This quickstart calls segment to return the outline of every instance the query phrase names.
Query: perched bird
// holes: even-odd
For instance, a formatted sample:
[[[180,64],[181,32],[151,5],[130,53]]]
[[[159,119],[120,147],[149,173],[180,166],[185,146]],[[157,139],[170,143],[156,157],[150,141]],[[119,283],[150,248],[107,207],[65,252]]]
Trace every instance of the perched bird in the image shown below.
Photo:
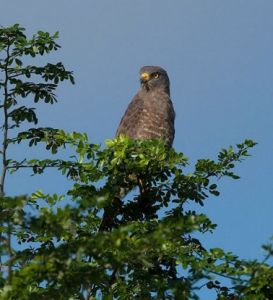
[[[139,90],[130,103],[122,118],[116,133],[116,136],[123,134],[133,139],[155,139],[160,138],[165,140],[167,148],[171,148],[175,133],[174,125],[175,113],[172,102],[170,98],[170,85],[167,73],[163,68],[156,66],[145,66],[140,69],[140,81],[141,85]]]
[[[172,102],[170,96],[169,79],[167,73],[163,68],[156,66],[145,66],[140,69],[140,81],[141,85],[139,90],[130,103],[121,120],[116,133],[116,137],[122,134],[127,136],[132,139],[161,139],[165,140],[167,149],[171,149],[175,133],[174,124],[175,114]],[[116,218],[118,207],[122,208],[122,202],[121,200],[128,191],[127,189],[121,188],[118,194],[113,199],[109,206],[105,207],[103,217],[98,231],[109,231],[117,222]],[[141,191],[144,191],[143,183],[140,179],[139,183]],[[131,179],[137,180],[135,174],[131,174]],[[143,200],[139,205],[143,206]]]

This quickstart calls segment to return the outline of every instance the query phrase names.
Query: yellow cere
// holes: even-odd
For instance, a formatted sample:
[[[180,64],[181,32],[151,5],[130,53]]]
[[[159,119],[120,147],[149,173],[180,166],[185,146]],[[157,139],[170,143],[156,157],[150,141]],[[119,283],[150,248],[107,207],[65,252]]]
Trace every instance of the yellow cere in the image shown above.
[[[148,73],[142,73],[141,75],[141,79],[145,81],[149,80],[150,76]]]

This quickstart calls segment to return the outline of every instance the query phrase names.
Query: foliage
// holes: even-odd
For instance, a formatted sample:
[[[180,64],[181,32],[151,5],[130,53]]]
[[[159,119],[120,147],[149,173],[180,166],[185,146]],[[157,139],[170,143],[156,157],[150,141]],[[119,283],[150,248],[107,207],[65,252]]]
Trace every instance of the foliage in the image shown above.
[[[1,153],[3,157],[3,170],[0,185],[0,195],[4,195],[4,184],[8,161],[6,156],[8,145],[8,134],[10,130],[17,128],[24,122],[38,124],[38,118],[33,107],[27,107],[19,102],[26,103],[25,98],[32,98],[35,103],[40,102],[48,103],[52,104],[57,101],[54,91],[60,81],[69,80],[74,83],[72,72],[66,70],[61,62],[54,64],[48,63],[44,66],[28,65],[24,63],[23,58],[28,61],[27,57],[35,58],[57,49],[61,47],[54,41],[59,37],[57,31],[52,37],[49,33],[40,31],[29,40],[24,33],[25,29],[16,24],[7,28],[0,28],[0,69],[3,75],[0,81],[0,88],[3,92],[3,100],[0,105],[0,107],[3,111],[3,122],[2,126],[3,134],[3,145]]]
[[[40,55],[60,47],[49,34],[40,32],[30,40],[26,39],[22,28],[16,26],[0,29],[0,44],[2,50],[12,49],[9,59],[3,57],[0,66],[6,75],[1,87],[4,91],[4,101],[1,107],[8,120],[3,126],[4,140],[3,157],[7,149],[17,143],[22,148],[26,142],[31,148],[43,144],[51,159],[26,159],[22,161],[7,158],[3,166],[13,172],[21,168],[31,168],[34,174],[45,176],[47,168],[55,168],[73,182],[73,186],[63,195],[47,194],[39,190],[28,196],[7,197],[2,191],[0,216],[2,236],[0,252],[2,259],[0,286],[0,299],[197,299],[200,289],[215,289],[215,299],[273,299],[273,267],[268,263],[273,254],[272,244],[264,245],[266,256],[263,262],[242,260],[235,255],[218,248],[208,249],[195,237],[196,233],[214,232],[216,225],[205,215],[187,208],[192,201],[202,206],[210,196],[219,196],[218,183],[222,177],[239,178],[233,171],[236,164],[249,155],[249,149],[256,145],[250,139],[230,148],[221,150],[217,160],[201,159],[196,162],[193,172],[187,173],[188,158],[172,149],[166,152],[164,142],[159,140],[135,141],[123,136],[107,141],[104,148],[89,142],[86,134],[66,132],[58,129],[37,127],[22,131],[12,138],[5,134],[25,121],[36,123],[38,119],[34,109],[25,107],[18,110],[17,105],[25,97],[32,95],[34,101],[53,103],[56,99],[53,93],[60,80],[69,79],[73,82],[72,73],[65,70],[62,64],[39,67],[32,66],[24,67],[22,57]],[[44,81],[50,80],[52,89],[46,88],[47,83],[24,82],[26,74],[39,74]],[[74,154],[69,160],[64,158],[71,148]],[[13,81],[13,74],[19,81]],[[21,64],[16,62],[19,56]]]

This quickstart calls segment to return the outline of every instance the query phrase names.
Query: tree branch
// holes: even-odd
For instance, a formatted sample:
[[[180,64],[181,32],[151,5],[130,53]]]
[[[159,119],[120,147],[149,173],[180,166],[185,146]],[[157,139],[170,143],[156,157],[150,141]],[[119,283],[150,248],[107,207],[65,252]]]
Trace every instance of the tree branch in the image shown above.
[[[8,136],[8,132],[9,128],[8,123],[8,110],[7,106],[8,98],[8,82],[9,80],[8,67],[10,60],[10,54],[9,52],[10,48],[10,44],[7,45],[6,54],[7,52],[6,62],[4,68],[5,79],[4,82],[4,100],[3,107],[4,121],[2,129],[3,131],[3,138],[1,154],[2,156],[2,171],[0,179],[0,197],[4,197],[5,193],[4,184],[5,184],[5,180],[7,169],[8,161],[7,163],[7,158]],[[2,258],[0,255],[0,271],[2,271]],[[0,233],[0,240],[2,240],[2,233]],[[0,205],[0,209],[2,209],[1,204]],[[10,273],[9,271],[8,274]]]
[[[9,79],[8,68],[10,57],[9,48],[10,50],[10,45],[7,46],[6,54],[7,52],[6,63],[4,69],[5,78],[4,85],[4,103],[3,108],[4,114],[3,135],[2,152],[1,150],[2,158],[2,173],[0,179],[0,195],[2,198],[5,194],[4,186],[7,168],[7,158],[6,154],[8,145],[8,111],[7,107],[8,97],[8,81]]]

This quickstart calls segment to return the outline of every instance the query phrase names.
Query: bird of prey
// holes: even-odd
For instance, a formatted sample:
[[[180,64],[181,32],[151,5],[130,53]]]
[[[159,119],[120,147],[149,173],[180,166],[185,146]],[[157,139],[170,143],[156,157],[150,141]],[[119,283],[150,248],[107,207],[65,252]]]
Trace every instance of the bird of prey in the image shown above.
[[[116,137],[122,134],[134,139],[161,139],[165,140],[167,148],[171,148],[175,133],[174,125],[175,113],[172,102],[170,98],[170,85],[167,73],[164,69],[158,66],[145,66],[140,69],[140,81],[141,85],[139,90],[130,103],[122,118],[116,133]]]
[[[145,66],[140,69],[140,81],[141,85],[139,90],[130,103],[121,120],[116,133],[116,137],[122,134],[127,136],[132,139],[161,139],[165,140],[167,149],[171,149],[175,133],[174,124],[175,114],[172,102],[170,96],[169,79],[167,73],[163,68],[156,66]],[[121,198],[129,191],[121,187],[119,194],[115,197],[110,205],[104,208],[104,212],[99,231],[109,231],[116,221],[117,208],[122,206]],[[136,179],[134,173],[130,177]],[[140,182],[141,187],[144,182]]]

